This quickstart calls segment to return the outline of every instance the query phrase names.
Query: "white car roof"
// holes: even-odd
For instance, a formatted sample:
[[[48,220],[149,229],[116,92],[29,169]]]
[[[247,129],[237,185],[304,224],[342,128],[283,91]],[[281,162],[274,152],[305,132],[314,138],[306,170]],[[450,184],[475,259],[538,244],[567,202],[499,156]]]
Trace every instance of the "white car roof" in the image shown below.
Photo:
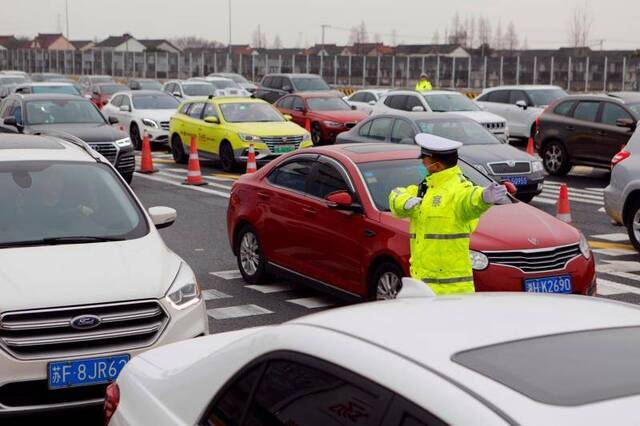
[[[0,134],[0,163],[11,161],[64,161],[87,162],[96,162],[85,150],[74,144],[51,136],[43,136],[16,134]]]
[[[60,86],[73,86],[73,83],[67,82],[60,82],[53,81],[49,82],[28,82],[22,83],[17,87],[30,87],[35,86],[33,87],[41,86],[50,87],[55,86],[53,87]]]
[[[510,86],[500,86],[488,88],[484,89],[482,93],[486,93],[491,92],[497,90],[543,90],[554,89],[565,90],[560,87],[553,85],[512,85]]]

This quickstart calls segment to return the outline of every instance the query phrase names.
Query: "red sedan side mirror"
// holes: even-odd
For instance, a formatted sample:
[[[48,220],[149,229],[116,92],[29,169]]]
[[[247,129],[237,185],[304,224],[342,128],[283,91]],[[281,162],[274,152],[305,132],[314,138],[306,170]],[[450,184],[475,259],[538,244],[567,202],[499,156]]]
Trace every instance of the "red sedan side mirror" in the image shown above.
[[[512,195],[517,193],[517,188],[512,182],[508,181],[502,181],[501,184],[505,186],[508,192],[508,193]]]
[[[353,200],[351,196],[348,192],[344,191],[340,191],[329,194],[326,198],[326,200],[334,205],[331,207],[340,208],[348,207],[353,204]]]

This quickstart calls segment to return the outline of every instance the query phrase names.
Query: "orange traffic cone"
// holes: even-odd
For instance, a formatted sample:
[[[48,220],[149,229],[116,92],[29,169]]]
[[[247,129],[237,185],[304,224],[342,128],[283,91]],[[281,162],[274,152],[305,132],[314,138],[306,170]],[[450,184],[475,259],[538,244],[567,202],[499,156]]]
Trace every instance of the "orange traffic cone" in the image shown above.
[[[533,156],[535,156],[534,142],[532,137],[530,137],[528,141],[526,152],[530,155]]]
[[[255,151],[254,146],[253,144],[250,144],[250,146],[248,154],[246,172],[248,174],[254,173],[257,171],[257,167]]]
[[[190,152],[188,164],[188,171],[186,180],[183,184],[188,185],[203,186],[208,184],[203,180],[200,168],[199,160],[196,142],[196,137],[192,136],[190,144]]]
[[[147,134],[145,132],[143,139],[142,145],[141,164],[140,168],[138,171],[139,173],[148,174],[156,173],[158,170],[154,168],[151,151],[150,142]]]
[[[311,121],[308,117],[305,122],[305,129],[307,132],[311,132]]]
[[[568,195],[568,189],[566,184],[562,184],[560,188],[559,198],[557,205],[557,218],[562,221],[567,223],[571,223],[572,219],[570,209],[570,203]]]

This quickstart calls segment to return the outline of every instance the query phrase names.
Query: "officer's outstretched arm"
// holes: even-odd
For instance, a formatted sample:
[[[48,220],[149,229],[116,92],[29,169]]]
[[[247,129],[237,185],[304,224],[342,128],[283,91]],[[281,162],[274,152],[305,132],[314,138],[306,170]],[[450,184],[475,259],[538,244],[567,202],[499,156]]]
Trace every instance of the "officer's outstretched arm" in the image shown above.
[[[486,203],[483,199],[483,194],[484,188],[474,185],[470,182],[465,182],[457,192],[455,205],[456,215],[459,220],[467,222],[477,219],[491,207],[491,204]]]
[[[418,186],[412,185],[405,188],[400,187],[393,190],[389,196],[389,207],[392,214],[397,217],[401,218],[410,217],[418,210],[415,208],[409,210],[405,209],[405,205],[408,200],[417,196],[418,192]]]

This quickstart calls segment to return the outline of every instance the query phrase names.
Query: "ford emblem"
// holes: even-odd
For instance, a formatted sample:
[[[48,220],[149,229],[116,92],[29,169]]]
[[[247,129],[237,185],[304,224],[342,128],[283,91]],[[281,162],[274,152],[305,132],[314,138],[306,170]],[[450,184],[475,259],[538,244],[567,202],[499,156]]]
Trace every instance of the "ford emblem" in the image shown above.
[[[87,330],[95,328],[101,324],[101,320],[98,316],[92,315],[82,315],[73,318],[70,323],[72,328],[79,330]]]

